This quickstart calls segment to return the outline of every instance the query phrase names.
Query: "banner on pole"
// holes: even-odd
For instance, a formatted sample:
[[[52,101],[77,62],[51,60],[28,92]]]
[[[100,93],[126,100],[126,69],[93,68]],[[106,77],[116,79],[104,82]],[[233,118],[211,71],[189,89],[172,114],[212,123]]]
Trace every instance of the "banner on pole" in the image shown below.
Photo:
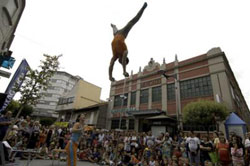
[[[5,110],[8,105],[11,101],[15,95],[16,91],[14,90],[16,85],[19,89],[21,87],[23,80],[22,78],[25,76],[28,71],[29,66],[26,60],[24,58],[16,71],[9,84],[5,92],[6,95],[7,93],[7,96],[3,105],[1,109],[0,108],[0,113],[4,110]]]

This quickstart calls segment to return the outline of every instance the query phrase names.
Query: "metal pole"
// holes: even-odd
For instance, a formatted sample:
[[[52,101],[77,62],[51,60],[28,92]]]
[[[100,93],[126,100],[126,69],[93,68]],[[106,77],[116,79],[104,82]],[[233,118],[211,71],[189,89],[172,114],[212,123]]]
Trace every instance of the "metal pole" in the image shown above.
[[[179,79],[177,73],[176,75],[176,80],[175,78],[176,86],[176,102],[177,116],[178,126],[181,131],[183,130],[182,117],[181,109],[180,108],[181,106],[180,93]]]
[[[124,102],[125,97],[124,94],[126,82],[126,78],[124,78],[124,84],[123,89],[123,93],[121,105],[121,109],[119,115],[120,116],[119,123],[119,129],[121,129],[121,122],[122,118],[121,115],[122,109]],[[120,97],[121,97],[121,96],[120,95]]]
[[[177,129],[179,130],[180,129],[179,116],[179,109],[178,94],[178,89],[177,85],[178,87],[177,83],[177,79],[175,79],[175,90],[176,104],[176,110],[177,124]]]

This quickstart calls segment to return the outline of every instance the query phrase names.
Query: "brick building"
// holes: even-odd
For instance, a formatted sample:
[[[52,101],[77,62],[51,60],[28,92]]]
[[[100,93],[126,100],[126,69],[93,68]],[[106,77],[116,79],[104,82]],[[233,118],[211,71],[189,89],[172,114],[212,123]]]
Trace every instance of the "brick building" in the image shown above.
[[[198,56],[179,62],[176,55],[175,61],[171,63],[166,64],[164,59],[162,64],[155,62],[152,58],[148,64],[143,70],[139,69],[139,72],[135,74],[131,73],[130,77],[122,80],[111,83],[110,97],[107,128],[111,128],[132,129],[138,131],[146,131],[150,130],[165,131],[171,131],[176,130],[176,117],[181,119],[182,112],[181,112],[185,105],[190,102],[202,99],[208,100],[212,100],[226,104],[230,112],[236,112],[249,126],[250,122],[250,115],[248,107],[224,52],[222,52],[220,48],[214,48],[202,55]],[[167,79],[158,71],[166,71],[166,74],[172,76]],[[179,113],[175,111],[179,109]]]

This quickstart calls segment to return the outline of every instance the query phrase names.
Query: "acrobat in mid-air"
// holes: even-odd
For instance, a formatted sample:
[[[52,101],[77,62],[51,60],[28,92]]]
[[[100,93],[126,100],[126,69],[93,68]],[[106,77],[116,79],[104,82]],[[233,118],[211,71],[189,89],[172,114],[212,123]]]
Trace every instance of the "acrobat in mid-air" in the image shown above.
[[[128,51],[127,47],[125,43],[125,40],[129,32],[134,25],[135,25],[142,15],[144,10],[147,6],[147,3],[145,2],[141,9],[133,19],[129,21],[125,27],[119,30],[117,29],[116,25],[112,24],[111,25],[112,29],[113,27],[113,32],[114,38],[112,42],[112,49],[113,55],[110,63],[109,70],[109,77],[110,81],[115,81],[115,80],[112,75],[113,69],[114,64],[117,59],[122,64],[123,70],[123,75],[126,77],[130,76],[129,75],[126,71],[126,66],[129,62],[129,60],[127,56],[128,55]]]

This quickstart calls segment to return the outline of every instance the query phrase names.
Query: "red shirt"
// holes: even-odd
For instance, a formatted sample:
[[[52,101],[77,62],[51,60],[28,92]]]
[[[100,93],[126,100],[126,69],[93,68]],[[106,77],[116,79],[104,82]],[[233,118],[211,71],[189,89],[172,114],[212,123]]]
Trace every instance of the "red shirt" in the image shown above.
[[[217,146],[219,157],[221,161],[230,161],[229,148],[229,144],[218,143]]]

